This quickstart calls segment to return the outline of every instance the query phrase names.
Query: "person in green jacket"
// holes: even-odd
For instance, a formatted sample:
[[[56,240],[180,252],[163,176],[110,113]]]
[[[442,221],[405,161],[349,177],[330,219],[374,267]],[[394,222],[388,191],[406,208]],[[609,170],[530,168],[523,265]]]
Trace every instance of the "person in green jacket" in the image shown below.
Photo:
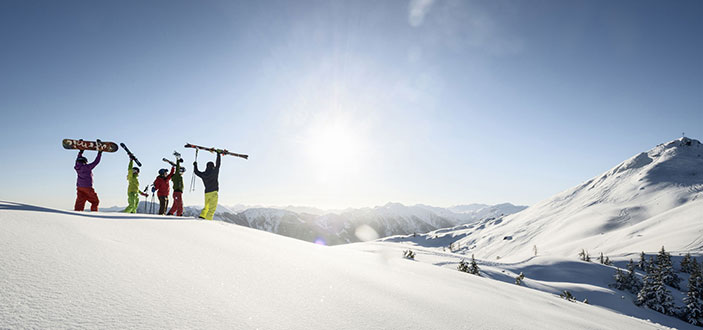
[[[183,205],[182,198],[183,188],[184,188],[182,175],[186,169],[180,166],[182,160],[179,156],[176,162],[176,169],[174,174],[171,179],[173,183],[173,199],[174,201],[171,209],[169,210],[168,215],[174,215],[174,213],[178,216],[183,216]]]
[[[140,171],[138,167],[133,167],[133,161],[131,158],[128,167],[128,172],[127,179],[129,183],[128,188],[128,207],[122,212],[129,213],[136,213],[139,201],[139,193],[143,196],[147,196],[149,195],[139,190],[139,185],[138,176]]]

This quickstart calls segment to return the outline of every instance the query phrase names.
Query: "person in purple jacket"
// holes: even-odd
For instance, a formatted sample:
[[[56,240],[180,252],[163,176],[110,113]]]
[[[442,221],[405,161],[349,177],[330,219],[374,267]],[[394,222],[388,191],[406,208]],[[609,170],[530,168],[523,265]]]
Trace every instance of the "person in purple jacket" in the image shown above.
[[[87,159],[83,155],[83,149],[78,154],[74,168],[77,173],[77,196],[74,209],[76,211],[83,211],[85,206],[86,201],[91,202],[91,211],[98,211],[99,198],[93,188],[93,176],[92,172],[93,168],[97,166],[101,159],[102,151],[99,151],[97,156],[93,162],[89,164]]]

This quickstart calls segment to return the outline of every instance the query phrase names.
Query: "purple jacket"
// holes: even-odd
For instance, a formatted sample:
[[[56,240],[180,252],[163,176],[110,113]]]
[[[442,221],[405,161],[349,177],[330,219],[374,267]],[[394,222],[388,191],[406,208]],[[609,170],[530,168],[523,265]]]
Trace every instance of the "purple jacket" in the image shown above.
[[[102,152],[98,152],[97,156],[93,162],[88,164],[82,164],[77,161],[74,167],[77,173],[78,178],[77,179],[77,187],[93,187],[93,178],[92,169],[97,166],[100,161]],[[78,155],[78,157],[82,156],[83,151],[81,150]]]

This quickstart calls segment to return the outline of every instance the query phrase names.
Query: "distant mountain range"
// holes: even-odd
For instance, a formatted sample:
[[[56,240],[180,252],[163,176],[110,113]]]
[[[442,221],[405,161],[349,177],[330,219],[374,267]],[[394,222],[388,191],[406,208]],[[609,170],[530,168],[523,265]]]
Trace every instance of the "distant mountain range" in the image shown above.
[[[230,207],[219,205],[215,215],[215,219],[270,232],[307,241],[331,245],[350,243],[362,241],[356,231],[361,227],[373,229],[378,237],[424,233],[438,229],[476,222],[480,220],[516,213],[526,208],[526,206],[518,206],[508,203],[493,205],[480,204],[460,205],[446,208],[423,205],[406,206],[399,203],[389,203],[377,207],[327,211],[315,208],[290,206],[284,207],[248,207],[241,205]],[[184,208],[184,216],[197,217],[202,208],[190,206]],[[112,207],[101,211],[122,211],[122,207]],[[141,202],[138,209],[141,214],[145,209],[145,202]]]

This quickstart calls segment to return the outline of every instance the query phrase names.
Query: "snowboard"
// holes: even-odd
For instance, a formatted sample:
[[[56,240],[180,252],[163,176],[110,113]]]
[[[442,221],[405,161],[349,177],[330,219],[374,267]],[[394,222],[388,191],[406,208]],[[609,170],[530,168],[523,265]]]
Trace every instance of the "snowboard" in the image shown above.
[[[213,148],[204,147],[196,145],[188,144],[187,144],[183,147],[188,148],[194,148],[197,150],[204,150],[212,152],[219,153],[225,155],[231,155],[237,157],[243,158],[244,159],[248,159],[248,155],[242,154],[233,153],[226,150]]]
[[[124,143],[120,143],[120,145],[127,153],[131,160],[132,159],[140,168],[142,165],[138,159],[134,156]]]
[[[100,146],[99,150],[98,149],[98,143],[95,141],[91,141],[68,139],[63,139],[62,144],[65,149],[84,150],[94,150],[99,151],[112,152],[116,152],[119,148],[117,144],[113,142],[106,142],[98,140],[100,142]]]

